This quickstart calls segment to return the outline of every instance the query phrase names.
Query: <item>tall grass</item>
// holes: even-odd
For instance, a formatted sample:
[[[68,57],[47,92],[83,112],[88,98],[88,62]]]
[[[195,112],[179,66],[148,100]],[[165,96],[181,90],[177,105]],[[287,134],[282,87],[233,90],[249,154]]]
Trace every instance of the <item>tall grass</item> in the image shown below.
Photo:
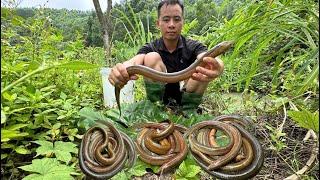
[[[124,11],[117,8],[113,9],[114,11],[120,15],[119,17],[115,19],[116,23],[115,27],[119,27],[118,24],[122,24],[121,28],[124,28],[126,33],[124,36],[125,36],[124,41],[120,42],[121,41],[115,41],[114,44],[113,54],[116,56],[116,62],[123,61],[128,59],[134,56],[140,47],[146,43],[151,41],[153,39],[153,35],[150,30],[150,20],[151,18],[149,14],[145,17],[147,21],[146,27],[145,25],[144,25],[141,17],[139,13],[135,13],[129,3],[128,2],[127,6],[129,10],[130,18]]]
[[[123,24],[123,28],[125,28],[127,33],[125,36],[129,39],[129,43],[132,45],[136,46],[143,45],[147,42],[150,42],[152,38],[152,34],[149,30],[149,22],[145,28],[144,25],[140,16],[140,14],[134,12],[129,3],[128,7],[133,20],[133,21],[122,11],[118,9],[114,9],[121,15],[117,20],[118,23],[122,23]],[[148,23],[150,18],[148,14],[146,17]]]
[[[209,42],[209,48],[223,40],[235,40],[236,42],[233,52],[228,56],[224,57],[226,68],[232,75],[231,79],[223,79],[228,84],[227,89],[236,84],[236,91],[243,91],[254,87],[259,80],[267,79],[270,92],[286,92],[288,95],[297,96],[309,91],[318,92],[318,80],[319,70],[318,66],[319,62],[318,58],[319,50],[319,9],[317,4],[312,1],[301,1],[280,0],[276,1],[267,1],[251,2],[246,6],[241,7],[231,19],[218,27],[213,27],[204,34],[204,41]]]

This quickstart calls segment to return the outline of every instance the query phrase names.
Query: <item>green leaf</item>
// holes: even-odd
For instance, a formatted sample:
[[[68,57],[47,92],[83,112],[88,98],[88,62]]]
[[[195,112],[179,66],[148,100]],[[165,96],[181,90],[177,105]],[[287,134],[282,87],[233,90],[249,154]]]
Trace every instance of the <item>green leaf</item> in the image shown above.
[[[299,126],[307,129],[311,129],[318,133],[319,133],[319,112],[317,111],[313,113],[307,110],[302,108],[302,110],[300,111],[288,111],[288,116],[292,118]]]
[[[57,159],[64,162],[69,163],[72,158],[71,154],[68,152],[61,151],[57,150],[54,151],[54,152]]]
[[[188,171],[185,161],[184,161],[180,164],[179,169],[179,174],[187,174],[188,172]]]
[[[70,153],[77,153],[78,151],[76,144],[70,143],[72,142],[68,142],[57,141],[54,145],[54,152],[58,160],[60,160],[64,162],[69,163],[72,157]]]
[[[177,180],[189,180],[189,179],[181,177],[178,176],[176,179]]]
[[[35,156],[42,155],[47,155],[53,153],[54,153],[57,159],[67,163],[69,163],[72,158],[71,154],[69,153],[77,153],[78,149],[77,150],[76,144],[69,142],[56,141],[54,144],[50,142],[46,141],[36,141],[34,142],[42,146],[37,148],[36,153],[37,151],[37,155]]]
[[[60,164],[55,158],[45,158],[41,159],[38,159],[32,160],[32,164],[23,166],[18,168],[25,170],[23,171],[27,171],[35,173],[27,176],[22,180],[57,180],[55,179],[63,180],[61,179],[66,180],[73,179],[71,175],[70,174],[74,172],[74,168],[64,165]]]
[[[60,94],[60,98],[64,100],[66,100],[67,96],[64,92],[61,92]]]
[[[46,141],[38,140],[40,141],[33,141],[36,143],[40,145],[41,146],[36,149],[37,154],[36,157],[40,155],[47,155],[53,153],[54,149],[53,147],[53,143]]]
[[[13,130],[2,129],[1,132],[1,142],[6,142],[12,139],[14,139],[22,137],[29,135],[28,133],[24,132],[23,133],[19,131]]]
[[[92,108],[85,107],[83,108],[79,111],[79,115],[91,120],[94,121],[101,119],[101,120],[105,120],[106,118],[102,113],[94,111]]]
[[[96,120],[106,120],[106,118],[101,112],[97,112],[92,109],[93,108],[84,107],[79,111],[79,115],[85,118],[84,120],[78,122],[78,125],[79,127],[87,129],[94,124]]]
[[[129,179],[124,171],[121,171],[121,172],[117,174],[113,177],[110,179],[115,180],[129,180],[130,178]]]
[[[197,174],[201,172],[201,167],[194,165],[190,165],[188,166],[189,172],[185,177],[191,177],[191,178],[196,176]]]
[[[1,149],[12,149],[16,146],[14,144],[2,143],[1,145]]]
[[[71,62],[58,65],[57,68],[62,68],[72,70],[85,70],[98,68],[99,66],[89,63],[80,61],[73,61],[75,62]]]
[[[176,172],[177,179],[189,179],[187,180],[194,179],[198,179],[197,173],[198,175],[201,171],[201,169],[197,164],[196,166],[195,162],[187,157],[179,166],[179,167]]]
[[[136,165],[129,170],[129,173],[135,176],[141,176],[145,174],[146,172],[146,166],[143,164],[140,164]]]
[[[12,130],[17,130],[24,127],[28,126],[28,124],[14,124],[16,125],[9,126],[5,129]]]
[[[40,67],[41,64],[39,62],[33,61],[29,63],[28,69],[32,71],[33,70],[34,70]]]
[[[308,77],[305,79],[303,84],[301,88],[300,87],[297,94],[299,94],[299,95],[303,93],[310,87],[314,80],[315,79],[319,77],[319,64],[318,64],[314,66],[314,68],[311,73],[308,73]]]
[[[133,167],[128,170],[128,173],[131,177],[132,175],[137,176],[141,176],[145,174],[146,172],[147,174],[146,169],[147,168],[153,169],[151,170],[154,172],[158,172],[159,168],[159,166],[151,165],[144,162],[139,159],[138,159]]]
[[[17,94],[13,94],[11,95],[7,92],[6,92],[2,94],[4,99],[8,100],[8,101],[12,102],[17,98]]]
[[[52,128],[55,129],[59,129],[61,127],[61,123],[59,122],[55,124],[54,124]]]
[[[22,72],[29,64],[25,62],[21,62],[17,64],[12,67],[12,70],[16,72]],[[19,60],[24,61],[28,61],[30,60],[29,57],[26,56],[22,56],[18,58]]]
[[[3,110],[1,110],[1,124],[5,123],[7,119],[5,114]]]
[[[31,151],[25,148],[25,147],[21,145],[21,146],[15,148],[15,151],[19,154],[30,154],[31,152]]]
[[[8,154],[1,154],[1,160],[6,158],[7,156],[8,158]]]

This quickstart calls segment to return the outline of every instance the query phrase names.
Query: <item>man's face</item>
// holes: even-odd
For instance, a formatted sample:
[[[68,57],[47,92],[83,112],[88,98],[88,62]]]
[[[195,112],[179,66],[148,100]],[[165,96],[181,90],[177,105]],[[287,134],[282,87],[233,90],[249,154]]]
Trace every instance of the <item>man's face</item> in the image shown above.
[[[183,20],[182,11],[181,7],[177,4],[173,5],[166,5],[166,4],[162,6],[160,10],[160,15],[157,21],[157,26],[160,30],[164,39],[172,41],[173,40],[177,40],[180,36],[183,25]]]

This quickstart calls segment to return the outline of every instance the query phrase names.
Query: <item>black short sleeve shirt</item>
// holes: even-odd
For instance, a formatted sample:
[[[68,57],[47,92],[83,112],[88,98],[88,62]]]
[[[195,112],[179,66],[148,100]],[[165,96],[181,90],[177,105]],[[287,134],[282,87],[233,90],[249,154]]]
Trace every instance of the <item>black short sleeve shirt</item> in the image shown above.
[[[156,40],[146,44],[138,50],[137,54],[146,54],[150,52],[155,52],[159,53],[169,73],[174,72],[180,71],[190,66],[196,59],[199,54],[203,52],[207,51],[207,47],[201,43],[197,41],[180,36],[176,50],[170,53],[165,46],[162,38],[156,39]],[[170,83],[166,85],[164,96],[162,100],[167,104],[169,99],[175,99],[176,103],[181,104],[181,95],[179,83]]]
[[[171,53],[167,50],[165,46],[162,38],[156,40],[145,45],[139,50],[137,54],[146,54],[150,52],[158,52],[160,55],[163,61],[166,66],[168,72],[176,72],[184,69],[191,65],[196,59],[197,55],[198,55],[203,52],[207,51],[207,48],[201,43],[197,41],[189,39],[187,39],[182,36],[181,35],[178,44],[177,49]]]

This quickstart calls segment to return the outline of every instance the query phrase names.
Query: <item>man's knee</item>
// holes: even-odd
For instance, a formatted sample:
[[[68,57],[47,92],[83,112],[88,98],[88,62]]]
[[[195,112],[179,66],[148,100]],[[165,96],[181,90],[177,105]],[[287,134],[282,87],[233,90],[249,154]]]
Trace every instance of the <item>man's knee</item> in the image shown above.
[[[164,72],[166,71],[166,69],[161,57],[159,54],[160,53],[155,52],[151,52],[147,54],[146,53],[144,60],[144,65],[156,70]]]

